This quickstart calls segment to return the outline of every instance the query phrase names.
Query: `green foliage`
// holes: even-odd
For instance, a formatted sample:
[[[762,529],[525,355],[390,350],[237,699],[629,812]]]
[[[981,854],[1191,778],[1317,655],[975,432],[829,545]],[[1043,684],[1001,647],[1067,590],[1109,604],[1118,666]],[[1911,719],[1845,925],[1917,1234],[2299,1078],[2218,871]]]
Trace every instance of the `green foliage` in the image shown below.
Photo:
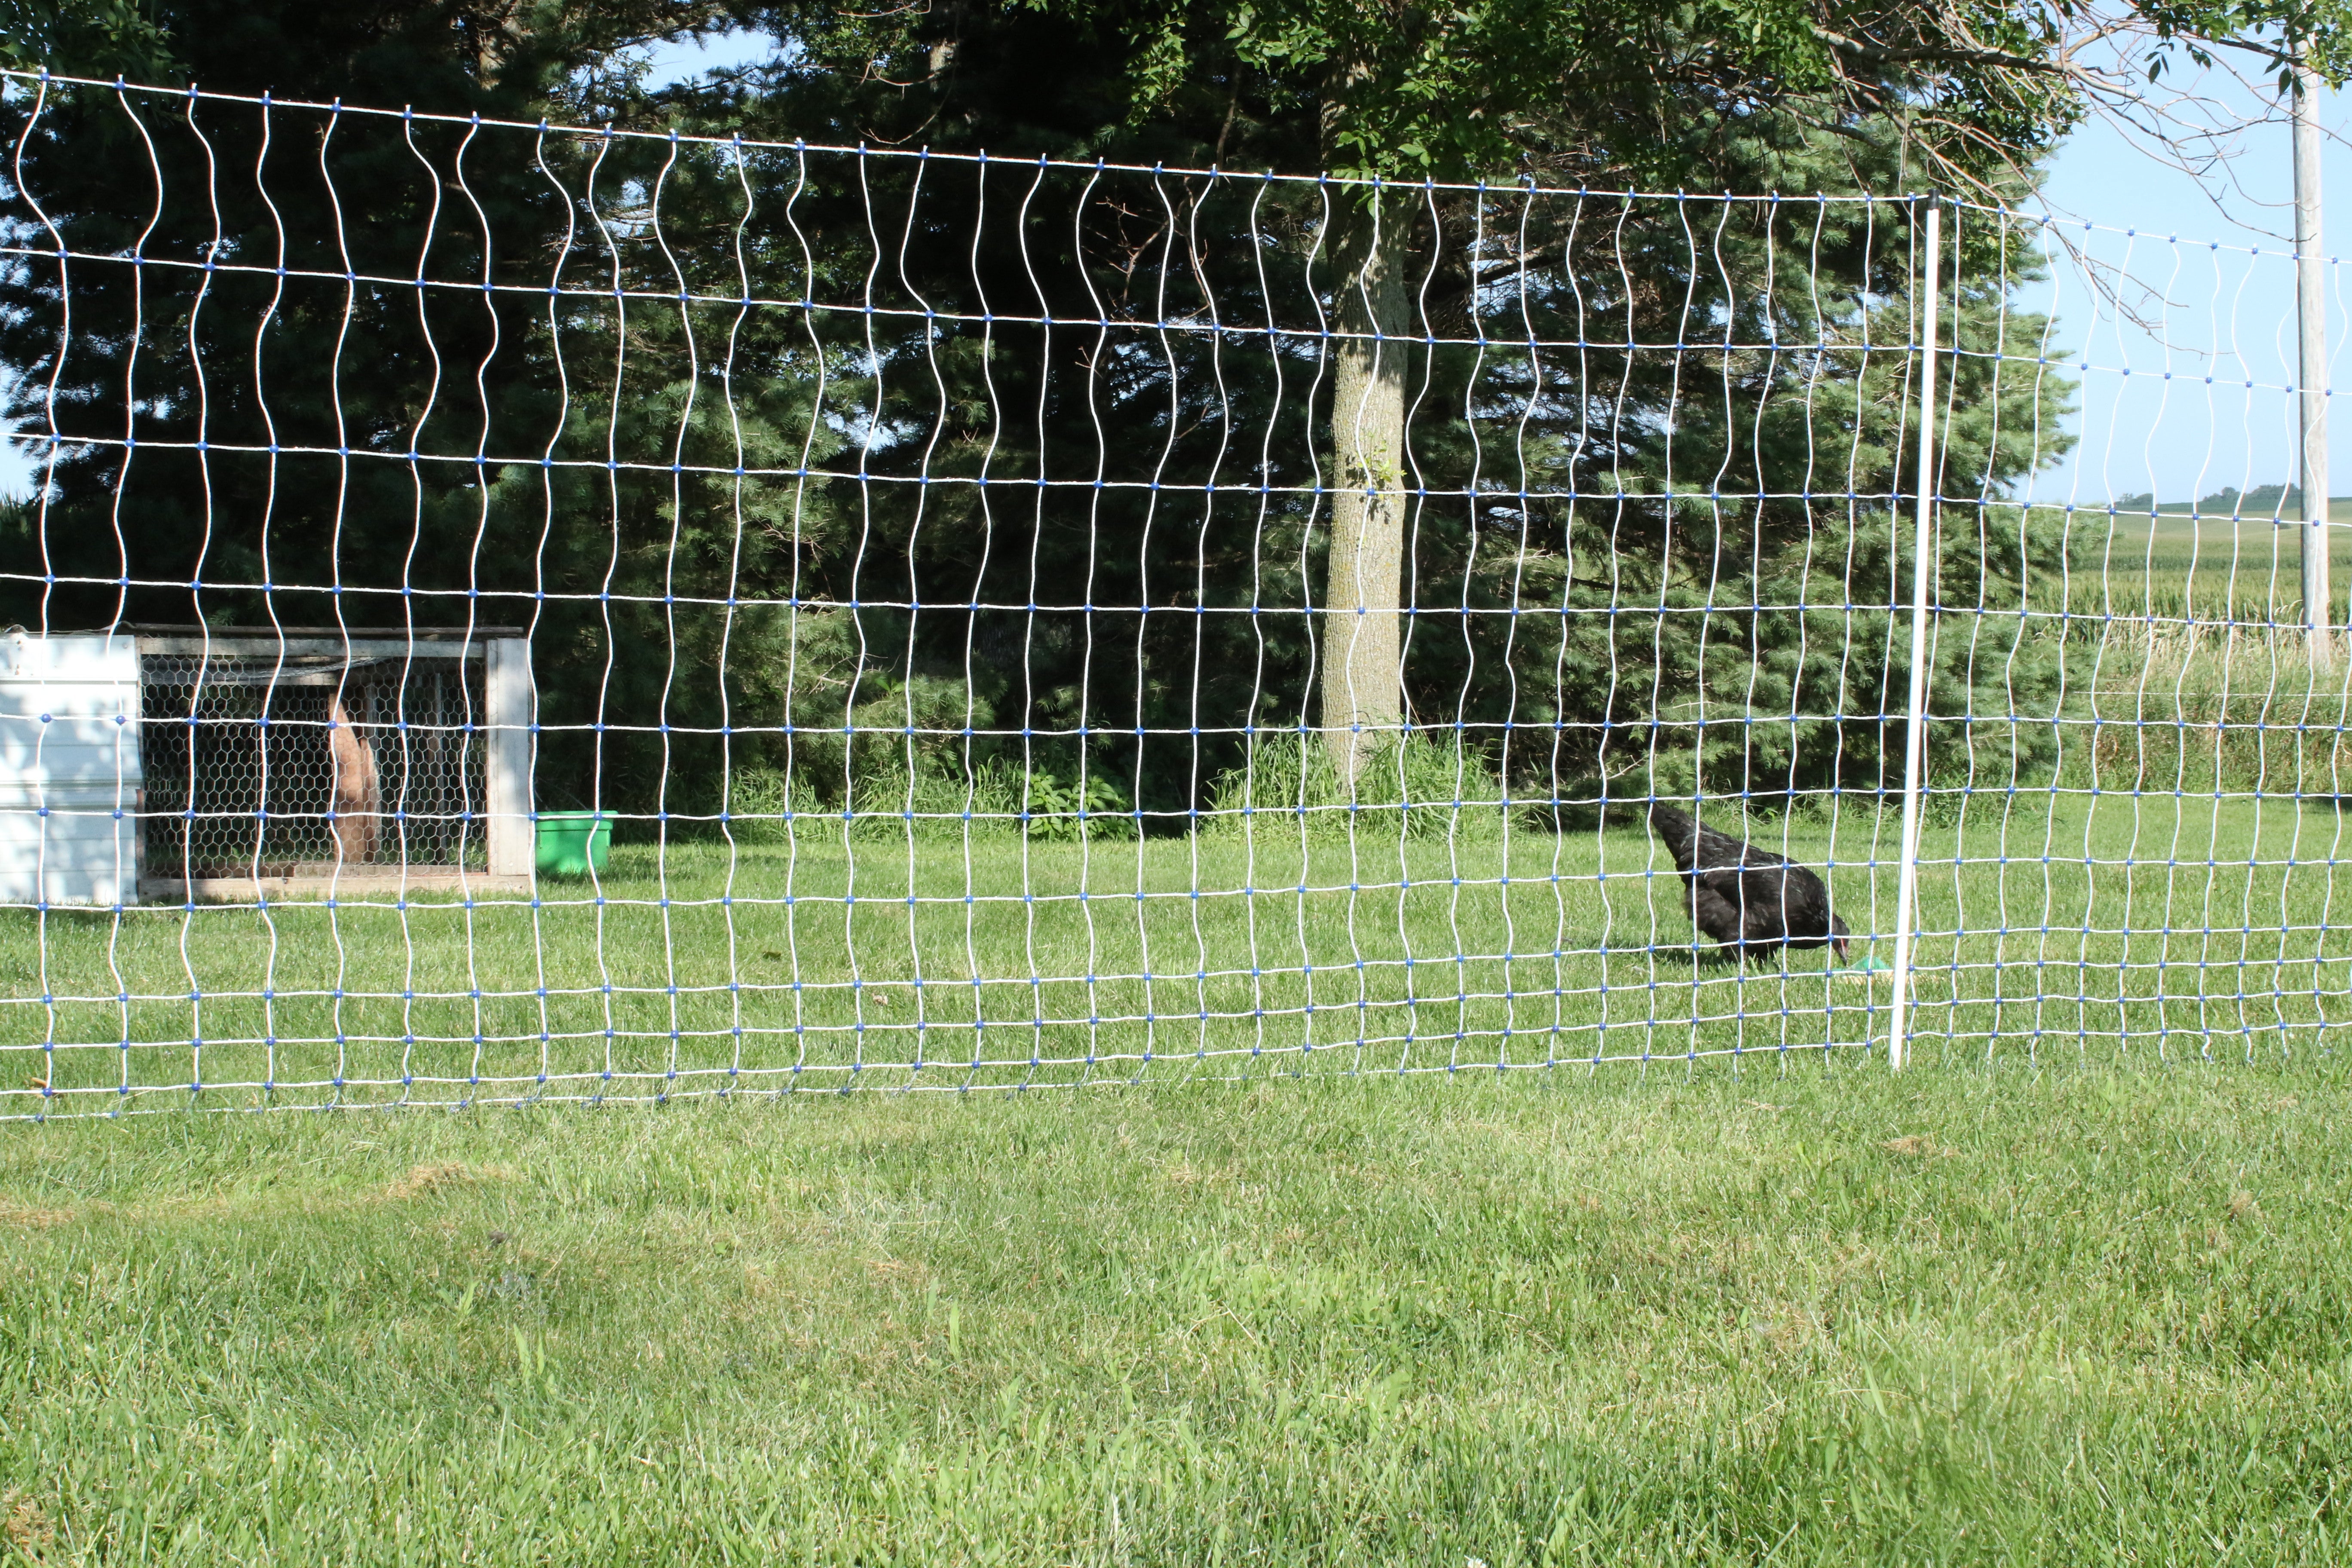
[[[1824,124],[1899,119],[1920,128],[1948,171],[2031,165],[2086,114],[2084,80],[2062,64],[2094,22],[2069,1],[1895,5],[1856,0],[1795,7],[1780,0],[1705,0],[1668,6],[1638,0],[1464,0],[1375,5],[1336,0],[1023,0],[1126,44],[1128,114],[1139,120],[1180,100],[1203,80],[1301,106],[1319,122],[1324,161],[1338,173],[1406,178],[1496,176],[1570,140],[1601,144],[1622,164],[1666,174],[1701,104],[1720,123],[1811,100]],[[2252,52],[2284,74],[2288,39],[2310,37],[2314,63],[2338,80],[2347,68],[2340,0],[2139,0],[2126,14],[2146,28],[2145,64],[2156,75],[2180,51],[2203,61],[2217,42]]]
[[[726,799],[719,816],[723,835],[731,841],[745,844],[792,843],[804,825],[813,834],[823,829],[824,804],[809,784],[777,769],[745,764],[726,770]]]
[[[1517,788],[1580,811],[1631,769],[1763,801],[1885,784],[1907,683],[1911,364],[1882,346],[1907,340],[1915,260],[1883,209],[1782,224],[1783,207],[1638,206],[1584,226],[1412,186],[1323,211],[1267,194],[1244,237],[1207,201],[1184,220],[1208,296],[1226,319],[1254,319],[1258,297],[1222,259],[1315,251],[1328,268],[1328,307],[1345,300],[1371,206],[1410,258],[1425,322],[1579,342],[1573,370],[1454,347],[1405,354],[1420,409],[1465,409],[1465,419],[1415,419],[1410,457],[1417,484],[1474,489],[1500,465],[1539,497],[1525,506],[1419,510],[1412,531],[1409,711],[1475,724]],[[952,7],[881,15],[786,6],[815,79],[895,139],[1069,152],[1401,176],[1538,176],[1562,185],[1880,194],[1928,185],[2020,202],[2035,161],[2083,111],[2075,79],[2049,68],[2081,17],[2064,6],[1789,8],[1738,0],[1689,6],[1488,0],[1446,8],[1283,0],[1244,5],[1038,0],[1010,13]],[[2056,374],[2020,378],[1997,349],[2047,324],[2009,305],[2040,274],[2031,247],[1972,216],[1951,239],[1956,330],[1944,473],[1979,499],[1941,520],[1932,711],[1971,721],[1964,772],[2011,748],[2019,777],[2047,771],[2061,665],[2030,625],[2079,541],[2002,504],[2034,467],[2063,456],[2070,384]],[[2307,36],[2326,69],[2343,32],[2338,6],[2148,5],[2154,61],[2223,37],[2259,50]],[[1315,718],[1305,697],[1311,638],[1257,622],[1247,710],[1211,688],[1158,710],[1170,728],[1214,713],[1230,728]],[[1611,353],[1586,328],[1622,318],[1628,340],[1679,343],[1694,321],[1769,349],[1723,354],[1724,398],[1681,399],[1682,355]],[[1297,603],[1322,566],[1315,518],[1259,513],[1250,537],[1297,583],[1248,582],[1248,603]],[[1194,365],[1171,348],[1167,385],[1216,384],[1233,428],[1278,404],[1244,362]],[[1138,759],[1146,788],[1199,791],[1232,756],[1194,744],[1178,779],[1163,747]],[[1203,601],[1240,603],[1239,563],[1208,559],[1210,537],[1239,529],[1201,529]],[[1486,220],[1520,223],[1512,246],[1460,242]],[[1142,637],[1133,679],[1145,706],[1169,686],[1154,680]],[[842,83],[873,74],[909,85],[859,100]],[[1194,640],[1195,681],[1213,679],[1217,650]],[[1717,492],[1775,497],[1753,508],[1716,503]],[[1480,308],[1517,290],[1490,327]],[[1139,232],[1111,254],[1146,254]]]
[[[1152,822],[1181,824],[1256,733],[1309,721],[1315,590],[1326,542],[1311,443],[1261,441],[1265,499],[1233,482],[1235,434],[1291,429],[1316,379],[1313,338],[1245,355],[1191,331],[1092,373],[1069,361],[1070,333],[984,318],[988,304],[1036,294],[1057,318],[1106,310],[1123,332],[1186,308],[1311,325],[1330,302],[1308,286],[1326,221],[1311,188],[1209,188],[1183,221],[1202,248],[1188,296],[1104,291],[1105,268],[1168,233],[1139,203],[1081,200],[1082,181],[1048,181],[1032,197],[1024,246],[971,246],[992,208],[984,170],[571,139],[530,162],[480,153],[468,178],[487,230],[435,221],[434,268],[541,284],[552,248],[574,293],[551,331],[525,292],[369,298],[303,279],[276,306],[257,277],[172,273],[134,299],[125,268],[79,270],[66,427],[100,431],[131,316],[204,342],[210,400],[163,396],[141,415],[142,450],[119,480],[98,446],[67,462],[38,523],[60,573],[89,579],[51,595],[56,624],[100,624],[117,610],[116,519],[146,581],[122,605],[130,619],[191,620],[193,595],[155,584],[273,580],[279,620],[320,625],[340,614],[320,584],[417,587],[427,613],[531,626],[550,803],[713,815],[728,766],[785,769],[834,800],[876,765],[961,778],[1027,731],[1078,737],[1051,771],[1124,780]],[[1458,721],[1516,795],[1571,801],[1717,712],[1832,714],[1710,767],[1720,786],[1765,795],[1876,781],[1902,664],[1887,653],[1885,606],[1906,597],[1901,511],[1842,499],[1903,489],[1909,397],[1890,305],[1909,290],[1908,255],[1873,207],[1746,204],[1716,211],[1702,250],[1675,203],[1637,203],[1594,222],[1581,202],[1535,207],[1513,240],[1548,261],[1528,273],[1486,241],[1433,253],[1424,307],[1450,328],[1574,340],[1604,319],[1643,343],[1673,342],[1694,313],[1762,348],[1721,355],[1725,400],[1681,397],[1682,355],[1587,347],[1571,379],[1540,361],[1455,344],[1404,350],[1423,399],[1407,453],[1419,485],[1481,494],[1478,506],[1423,507],[1412,527],[1407,695],[1420,722]],[[432,207],[396,124],[339,128],[330,164],[356,221],[335,233],[293,162],[278,174],[289,254],[321,268],[347,247],[369,270],[412,267]],[[1949,466],[1999,491],[2055,452],[2066,384],[1973,352],[1954,361]],[[1723,185],[1875,189],[1892,182],[1902,149],[1885,126],[1836,137],[1766,116],[1718,150]],[[148,219],[135,196],[78,187],[67,172],[110,135],[111,97],[61,107],[33,139],[27,183],[81,195],[52,206],[96,250],[127,246]],[[1944,602],[2001,609],[2051,565],[2050,544],[1994,506],[1946,531]],[[1937,710],[1989,710],[1994,665],[2021,712],[2043,700],[2048,666],[1956,619]],[[2031,261],[1993,226],[1972,224],[1958,240],[1962,343],[1987,346]],[[922,306],[876,315],[611,301],[604,282],[729,297],[741,246],[782,293]],[[45,378],[58,304],[41,273],[20,272],[0,344]],[[195,146],[164,135],[169,245],[209,231]],[[1118,488],[1052,487],[1024,501],[956,479],[1067,471],[1076,429]],[[193,451],[196,408],[221,447],[351,443],[365,460]],[[254,246],[278,243],[254,188],[224,182],[224,222]],[[232,115],[206,131],[225,167],[257,153],[257,121]],[[478,395],[433,391],[425,329],[446,363],[487,363]],[[824,82],[717,112],[772,131]],[[1445,236],[1490,235],[1482,197],[1436,197]],[[263,620],[260,595],[219,586],[201,596],[215,621]],[[545,450],[579,467],[469,462],[487,421],[499,452]],[[774,476],[845,459],[861,427],[855,465],[879,482]],[[1222,486],[1184,515],[1157,503],[1151,485],[1196,487]],[[663,243],[631,216],[659,187]],[[185,362],[153,354],[141,373],[167,386]],[[1171,393],[1197,404],[1178,426],[1160,423]],[[1713,489],[1775,497],[1757,508],[1716,503]],[[340,605],[360,626],[383,613],[369,596]],[[1077,603],[1152,608],[1139,624]],[[600,239],[569,204],[596,196]]]
[[[845,787],[817,773],[752,765],[730,769],[723,824],[727,836],[742,844],[836,845],[844,841],[950,843],[1023,837],[1037,842],[1115,842],[1139,837],[1130,798],[1113,780],[1098,773],[1066,781],[1047,769],[1023,770],[1005,759],[989,759],[964,772],[919,757],[911,770],[903,759],[882,758],[856,768]]]
[[[1132,839],[1139,837],[1139,824],[1129,797],[1112,780],[1098,772],[1066,782],[1051,772],[1040,770],[1024,774],[1027,788],[1021,803],[1024,831],[1033,840],[1059,842]]]
[[[175,61],[165,26],[158,23],[154,6],[137,0],[0,0],[0,67],[30,69],[44,67],[71,74],[102,77],[121,75],[136,80],[163,80]]]
[[[731,839],[743,844],[840,845],[846,838],[859,842],[958,841],[969,835],[1001,837],[1013,834],[1021,803],[1017,779],[1001,764],[986,764],[965,777],[953,777],[927,766],[910,771],[886,763],[859,770],[849,789],[822,790],[813,775],[758,765],[729,769],[725,828]]]
[[[2224,487],[2221,492],[2200,500],[2199,510],[2224,514],[2263,518],[2298,518],[2301,514],[2301,487],[2274,481],[2241,493],[2232,487]]]
[[[1489,840],[1502,836],[1508,807],[1488,758],[1471,747],[1415,733],[1376,749],[1354,781],[1341,777],[1320,737],[1290,734],[1260,741],[1244,763],[1218,774],[1210,786],[1210,832],[1228,838],[1245,836],[1274,841],[1360,839],[1370,843],[1441,839]]]
[[[1706,209],[1705,254],[1678,231],[1686,213],[1628,203],[1622,214],[1561,237],[1570,279],[1533,299],[1529,313],[1550,332],[1575,337],[1580,321],[1629,319],[1628,338],[1674,342],[1695,316],[1750,348],[1707,354],[1707,397],[1684,396],[1685,355],[1582,347],[1566,387],[1537,385],[1531,366],[1464,350],[1433,355],[1432,403],[1494,408],[1494,417],[1416,426],[1412,455],[1423,482],[1461,489],[1496,457],[1549,496],[1421,512],[1413,539],[1415,582],[1462,588],[1477,615],[1462,632],[1415,630],[1406,679],[1417,712],[1460,712],[1507,738],[1500,763],[1518,794],[1554,797],[1576,820],[1641,776],[1765,802],[1838,788],[1879,789],[1900,762],[1908,668],[1916,440],[1916,359],[1874,349],[1911,331],[1898,304],[1912,289],[1907,256],[1874,228],[1884,212],[1751,204]],[[1928,700],[1936,715],[2048,717],[2061,699],[2053,622],[2028,623],[2025,608],[2045,608],[2084,533],[2002,500],[2025,476],[2064,452],[2072,383],[2042,366],[2026,376],[1989,351],[2002,332],[2039,334],[2047,323],[2012,308],[2011,290],[2039,275],[2033,255],[1998,224],[1955,225],[1957,343],[1937,368],[1950,399],[1940,438],[1948,495],[1983,498],[1940,508],[1933,590],[1938,616]],[[1890,129],[1861,131],[1833,145],[1790,124],[1763,124],[1731,145],[1734,188],[1890,183],[1902,149]],[[2030,724],[2010,732],[2029,745],[2028,770],[2047,749]],[[1576,393],[1596,384],[1612,391],[1599,409]],[[1621,255],[1640,282],[1611,287]]]
[[[927,789],[1014,760],[1022,731],[1076,737],[1045,760],[1057,779],[1117,778],[1152,824],[1185,823],[1256,734],[1308,722],[1326,520],[1311,502],[1328,394],[1310,345],[1242,354],[1206,333],[1160,334],[1151,353],[1085,362],[1073,331],[987,317],[1019,308],[1130,333],[1187,311],[1312,329],[1344,290],[1345,220],[1312,189],[1204,186],[1173,219],[1151,196],[1044,180],[1013,247],[1001,173],[663,143],[549,140],[544,157],[485,132],[465,166],[479,223],[420,173],[398,124],[344,120],[325,149],[280,122],[265,163],[255,115],[207,118],[208,153],[155,120],[163,195],[77,177],[127,153],[125,104],[105,93],[57,96],[26,145],[25,181],[82,250],[195,256],[220,223],[228,249],[322,273],[435,274],[566,285],[733,297],[742,266],[772,298],[877,299],[896,314],[661,307],[578,293],[551,323],[516,293],[407,295],[223,274],[198,300],[198,270],[79,268],[58,416],[68,434],[110,434],[135,314],[156,344],[194,342],[210,373],[199,399],[184,353],[142,353],[141,452],[121,473],[103,446],[72,452],[27,528],[72,584],[0,584],[5,619],[258,622],[268,579],[282,622],[397,619],[394,600],[301,591],[411,584],[430,617],[530,625],[542,697],[542,775],[551,803],[715,815],[728,767],[777,769],[835,803],[883,766]],[[1525,270],[1496,235],[1502,195],[1383,195],[1426,273],[1416,298],[1446,335],[1585,341],[1595,321],[1657,344],[1701,318],[1769,349],[1723,355],[1724,400],[1680,397],[1678,355],[1582,350],[1574,371],[1463,346],[1408,350],[1417,482],[1465,490],[1507,474],[1533,493],[1414,519],[1407,698],[1417,723],[1455,721],[1516,796],[1580,803],[1637,767],[1761,799],[1882,781],[1904,680],[1908,394],[1898,342],[1912,261],[1885,209],[1639,205],[1553,204],[1512,237],[1540,263]],[[1916,123],[1804,91],[1801,70],[1729,114],[1705,62],[1792,60],[1818,46],[1759,10],[1482,5],[1449,16],[1266,8],[760,10],[802,52],[743,81],[649,97],[608,55],[614,43],[711,25],[719,11],[630,1],[532,10],[502,34],[424,6],[353,18],[180,0],[154,16],[207,85],[793,138],[1305,167],[1420,115],[1452,124],[1394,142],[1417,168],[1466,168],[1507,147],[1550,180],[1670,174],[1696,190],[1884,193],[1916,182]],[[1974,476],[1989,504],[1946,519],[1933,699],[1938,714],[2042,713],[2053,700],[2054,658],[2007,621],[2070,547],[1998,503],[2035,461],[2053,458],[2068,388],[1973,352],[1955,361],[1948,472]],[[1985,351],[2032,267],[2022,247],[1972,220],[1953,243],[1961,342]],[[60,343],[52,277],[23,268],[0,277],[0,360],[26,368],[8,412],[31,414]],[[1648,74],[1515,118],[1501,109],[1580,38]],[[1041,489],[1032,504],[953,479],[1075,471],[1076,440],[1124,488]],[[263,172],[278,207],[234,178],[207,206],[205,161]],[[1251,460],[1270,500],[1234,486],[1241,433],[1272,434]],[[236,455],[273,442],[365,451],[364,460]],[[421,127],[416,149],[453,169],[463,128]],[[730,476],[844,463],[875,482]],[[1148,487],[1230,486],[1181,516]],[[1195,259],[1143,286],[1179,226]],[[469,462],[488,448],[622,468]],[[118,595],[117,526],[145,584]],[[322,158],[352,221],[327,222]],[[216,453],[194,452],[199,406]]]

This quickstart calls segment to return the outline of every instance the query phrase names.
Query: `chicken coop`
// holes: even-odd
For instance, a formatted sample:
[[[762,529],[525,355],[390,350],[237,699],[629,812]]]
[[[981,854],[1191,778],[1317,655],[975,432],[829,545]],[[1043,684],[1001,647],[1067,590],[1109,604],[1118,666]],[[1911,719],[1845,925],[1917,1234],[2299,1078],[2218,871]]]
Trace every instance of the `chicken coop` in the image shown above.
[[[110,636],[30,637],[17,651],[8,728],[54,731],[59,710],[73,710],[73,733],[34,734],[56,757],[26,755],[0,826],[0,900],[101,903],[226,899],[397,888],[527,890],[532,868],[531,688],[527,641],[507,627],[441,630],[131,626]]]

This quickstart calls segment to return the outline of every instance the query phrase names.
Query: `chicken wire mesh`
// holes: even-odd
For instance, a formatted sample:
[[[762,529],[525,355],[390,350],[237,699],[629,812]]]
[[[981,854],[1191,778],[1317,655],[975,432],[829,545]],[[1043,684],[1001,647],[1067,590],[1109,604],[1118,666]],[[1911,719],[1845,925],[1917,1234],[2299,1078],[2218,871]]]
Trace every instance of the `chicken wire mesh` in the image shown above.
[[[481,660],[460,658],[373,657],[239,652],[237,640],[223,637],[221,653],[153,653],[141,657],[143,882],[331,878],[340,869],[486,868],[487,785]]]
[[[1345,181],[530,125],[13,76],[5,247],[19,431],[40,477],[0,586],[38,633],[127,624],[524,625],[530,645],[534,806],[613,823],[611,858],[511,892],[484,884],[79,910],[13,893],[1,941],[0,1111],[455,1103],[849,1090],[1014,1089],[1272,1074],[1862,1062],[1887,1050],[1904,878],[1914,875],[1905,1033],[1928,1056],[2209,1058],[2331,1049],[2352,967],[2333,901],[2345,674],[2303,629],[2288,469],[2298,388],[2263,303],[2289,258],[1943,205],[1935,379],[1925,368],[1928,204],[1915,196],[1681,195]],[[371,853],[470,868],[482,782],[451,700],[338,658],[194,688],[234,781],[203,837],[168,781],[188,764],[147,710],[147,853],[251,868],[335,858],[332,689],[373,695],[349,713],[409,818]],[[1728,836],[1733,916],[1772,913],[1792,943],[1696,925],[1659,804]],[[28,784],[0,816],[43,830],[121,806],[44,804],[38,693],[0,717]],[[1798,871],[1821,889],[1819,920],[1788,907]]]

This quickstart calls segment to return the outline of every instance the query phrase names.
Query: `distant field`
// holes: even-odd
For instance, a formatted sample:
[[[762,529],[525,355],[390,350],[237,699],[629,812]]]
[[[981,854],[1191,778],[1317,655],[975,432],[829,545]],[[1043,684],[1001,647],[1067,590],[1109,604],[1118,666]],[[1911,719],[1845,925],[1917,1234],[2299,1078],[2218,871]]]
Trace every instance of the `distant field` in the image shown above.
[[[2091,557],[2098,576],[2071,584],[2071,603],[2078,614],[2153,614],[2167,618],[2301,621],[2302,525],[2290,520],[2282,526],[2266,517],[2232,520],[2210,515],[2192,518],[2183,505],[2155,517],[2122,515],[2115,519],[2112,540]],[[2338,625],[2345,624],[2347,601],[2352,601],[2352,526],[2335,531],[2331,542],[2331,586]],[[2352,525],[2352,497],[2331,501],[2331,522]]]
[[[2265,516],[2236,520],[2207,514],[2192,518],[2185,507],[2166,510],[2157,517],[2120,515],[2115,520],[2114,539],[2118,565],[2126,552],[2136,555],[2152,553],[2159,563],[2185,564],[2192,557],[2200,563],[2224,563],[2234,557],[2244,562],[2268,561],[2275,556],[2299,562],[2301,523],[2291,518],[2276,523]],[[2352,525],[2352,498],[2339,498],[2331,503],[2331,524]],[[2352,526],[2335,537],[2335,561],[2352,562]]]

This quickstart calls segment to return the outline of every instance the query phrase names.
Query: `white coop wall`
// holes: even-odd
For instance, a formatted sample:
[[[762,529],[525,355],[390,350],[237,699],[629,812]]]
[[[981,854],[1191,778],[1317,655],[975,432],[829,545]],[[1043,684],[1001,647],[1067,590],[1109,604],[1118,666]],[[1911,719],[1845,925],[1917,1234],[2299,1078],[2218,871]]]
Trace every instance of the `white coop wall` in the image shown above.
[[[16,629],[0,637],[0,905],[114,905],[136,902],[139,879],[141,768],[139,654],[132,637],[100,634],[44,637]]]

